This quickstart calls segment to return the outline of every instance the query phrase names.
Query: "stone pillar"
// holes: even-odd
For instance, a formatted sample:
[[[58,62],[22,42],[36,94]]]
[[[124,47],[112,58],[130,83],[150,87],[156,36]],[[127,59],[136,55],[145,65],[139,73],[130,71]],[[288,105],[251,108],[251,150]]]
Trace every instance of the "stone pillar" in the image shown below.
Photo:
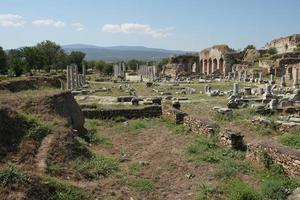
[[[266,84],[266,88],[265,95],[271,95],[272,93],[272,86],[270,84]]]
[[[234,96],[238,96],[239,94],[239,84],[238,83],[234,83],[233,86],[233,94]]]
[[[262,77],[262,72],[259,72],[259,77],[258,82],[261,83],[263,82]]]
[[[75,82],[75,89],[77,90],[79,87],[78,71],[78,67],[79,66],[75,65],[74,66],[75,71],[74,69],[75,74],[74,72]]]
[[[67,90],[71,90],[71,69],[70,65],[68,65],[66,70],[67,76]]]
[[[86,83],[86,67],[84,63],[82,63],[82,82],[83,80],[82,84],[85,85]]]
[[[298,75],[299,69],[297,68],[292,72],[294,72],[293,81],[293,88],[298,88],[299,86],[298,79]]]
[[[252,71],[251,78],[251,82],[255,82],[254,73]]]
[[[70,65],[70,69],[71,81],[71,90],[74,90],[75,88],[75,78],[74,73],[75,75],[75,69],[73,65]]]
[[[240,70],[238,73],[238,81],[241,81],[242,77],[241,72]]]
[[[228,80],[231,80],[231,72],[229,72],[228,75]]]
[[[285,76],[282,76],[281,79],[281,84],[280,82],[281,87],[286,87],[286,85]]]
[[[247,79],[248,73],[247,75],[247,70],[245,70],[244,75],[244,80],[245,82],[249,79]]]
[[[270,76],[270,84],[275,84],[274,77],[274,75],[272,73]]]

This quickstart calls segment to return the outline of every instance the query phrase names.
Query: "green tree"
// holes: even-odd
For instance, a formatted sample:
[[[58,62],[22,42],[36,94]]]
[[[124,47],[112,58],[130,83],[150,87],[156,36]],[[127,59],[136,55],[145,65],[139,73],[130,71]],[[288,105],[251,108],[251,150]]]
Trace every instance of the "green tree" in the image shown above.
[[[50,71],[50,69],[57,69],[60,67],[62,67],[58,64],[62,62],[61,58],[62,59],[66,57],[62,54],[65,54],[64,50],[57,44],[48,40],[37,44],[36,48],[38,49],[39,55],[43,60],[43,69],[47,70],[45,71]]]
[[[102,72],[106,75],[110,75],[113,74],[113,64],[109,63],[105,63],[107,64],[105,65]]]
[[[126,64],[126,65],[128,68],[129,69],[135,71],[137,70],[137,66],[140,65],[146,64],[146,62],[137,60],[135,59],[131,59],[133,60],[129,60]]]
[[[271,55],[273,55],[277,54],[277,49],[274,47],[272,47],[268,49],[268,53]]]
[[[80,72],[81,72],[82,66],[83,61],[86,55],[85,53],[78,51],[72,51],[68,57],[68,62],[69,64],[73,64],[73,63],[77,65]]]
[[[2,49],[4,48],[0,47],[0,74],[4,74],[6,73],[8,68],[7,67],[7,57],[6,52]]]
[[[255,49],[257,48],[253,45],[247,45],[244,49],[244,51],[247,51],[249,49]]]
[[[8,62],[9,68],[14,74],[14,75],[18,77],[19,76],[24,72],[27,67],[26,59],[23,57],[22,52],[21,50],[10,50],[8,54]]]

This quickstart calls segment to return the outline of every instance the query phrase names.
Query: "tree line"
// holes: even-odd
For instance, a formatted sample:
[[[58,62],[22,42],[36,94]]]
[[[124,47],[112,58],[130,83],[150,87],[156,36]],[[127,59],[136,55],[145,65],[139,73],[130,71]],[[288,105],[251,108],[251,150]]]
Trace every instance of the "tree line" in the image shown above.
[[[78,51],[67,52],[59,45],[51,41],[47,40],[39,43],[34,46],[8,50],[6,52],[0,45],[0,74],[4,75],[15,76],[19,76],[26,73],[32,74],[34,72],[40,72],[41,70],[46,72],[50,72],[50,70],[61,70],[65,69],[67,65],[72,64],[77,64],[79,70],[81,73],[82,63],[86,65],[87,69],[93,69],[104,75],[109,75],[113,74],[113,63],[100,60],[94,61],[96,60],[88,61],[84,60],[85,56],[85,53]],[[147,64],[151,65],[155,63],[143,61],[133,59],[125,62],[125,64],[129,70],[136,71],[138,65],[142,65]],[[161,65],[165,63],[168,59],[165,59],[158,64]]]

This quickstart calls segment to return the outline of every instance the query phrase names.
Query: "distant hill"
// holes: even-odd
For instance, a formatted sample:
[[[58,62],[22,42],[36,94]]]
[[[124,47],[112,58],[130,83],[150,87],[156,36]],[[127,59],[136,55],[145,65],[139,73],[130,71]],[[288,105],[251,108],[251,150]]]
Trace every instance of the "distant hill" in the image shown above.
[[[80,44],[72,44],[70,45],[66,45],[62,46],[64,50],[68,52],[75,51],[81,51],[86,53],[86,60],[96,60],[115,61],[135,59],[144,60],[160,60],[163,58],[175,55],[191,53],[195,53],[191,52],[176,50],[170,50],[155,48],[149,48],[141,46],[123,46],[101,47],[92,45]]]

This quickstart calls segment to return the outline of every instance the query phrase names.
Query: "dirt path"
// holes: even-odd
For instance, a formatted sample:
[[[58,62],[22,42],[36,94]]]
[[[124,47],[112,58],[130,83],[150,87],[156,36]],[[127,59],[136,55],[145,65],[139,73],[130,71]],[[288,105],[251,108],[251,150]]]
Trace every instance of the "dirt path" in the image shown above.
[[[35,161],[37,169],[37,172],[42,173],[44,173],[46,169],[47,166],[46,161],[49,149],[50,146],[54,137],[54,134],[48,134],[43,140],[38,150],[38,153],[36,154]]]
[[[180,135],[172,133],[169,129],[160,126],[144,130],[136,135],[128,133],[118,133],[106,130],[106,131],[101,132],[112,139],[113,147],[114,148],[106,149],[95,147],[94,151],[99,154],[109,154],[118,157],[125,154],[126,160],[122,165],[122,171],[128,171],[128,166],[135,164],[139,166],[139,170],[138,175],[127,175],[127,180],[141,178],[150,180],[154,183],[155,187],[154,191],[148,194],[140,193],[131,188],[126,184],[118,188],[115,183],[117,180],[110,178],[102,181],[101,190],[99,187],[95,189],[94,193],[106,197],[112,194],[122,197],[122,199],[130,199],[131,197],[134,199],[170,199],[174,200],[179,199],[194,199],[199,185],[205,181],[213,178],[213,170],[209,164],[203,163],[203,165],[197,167],[194,163],[188,161],[184,154],[184,150],[190,141],[193,139],[194,135]]]

